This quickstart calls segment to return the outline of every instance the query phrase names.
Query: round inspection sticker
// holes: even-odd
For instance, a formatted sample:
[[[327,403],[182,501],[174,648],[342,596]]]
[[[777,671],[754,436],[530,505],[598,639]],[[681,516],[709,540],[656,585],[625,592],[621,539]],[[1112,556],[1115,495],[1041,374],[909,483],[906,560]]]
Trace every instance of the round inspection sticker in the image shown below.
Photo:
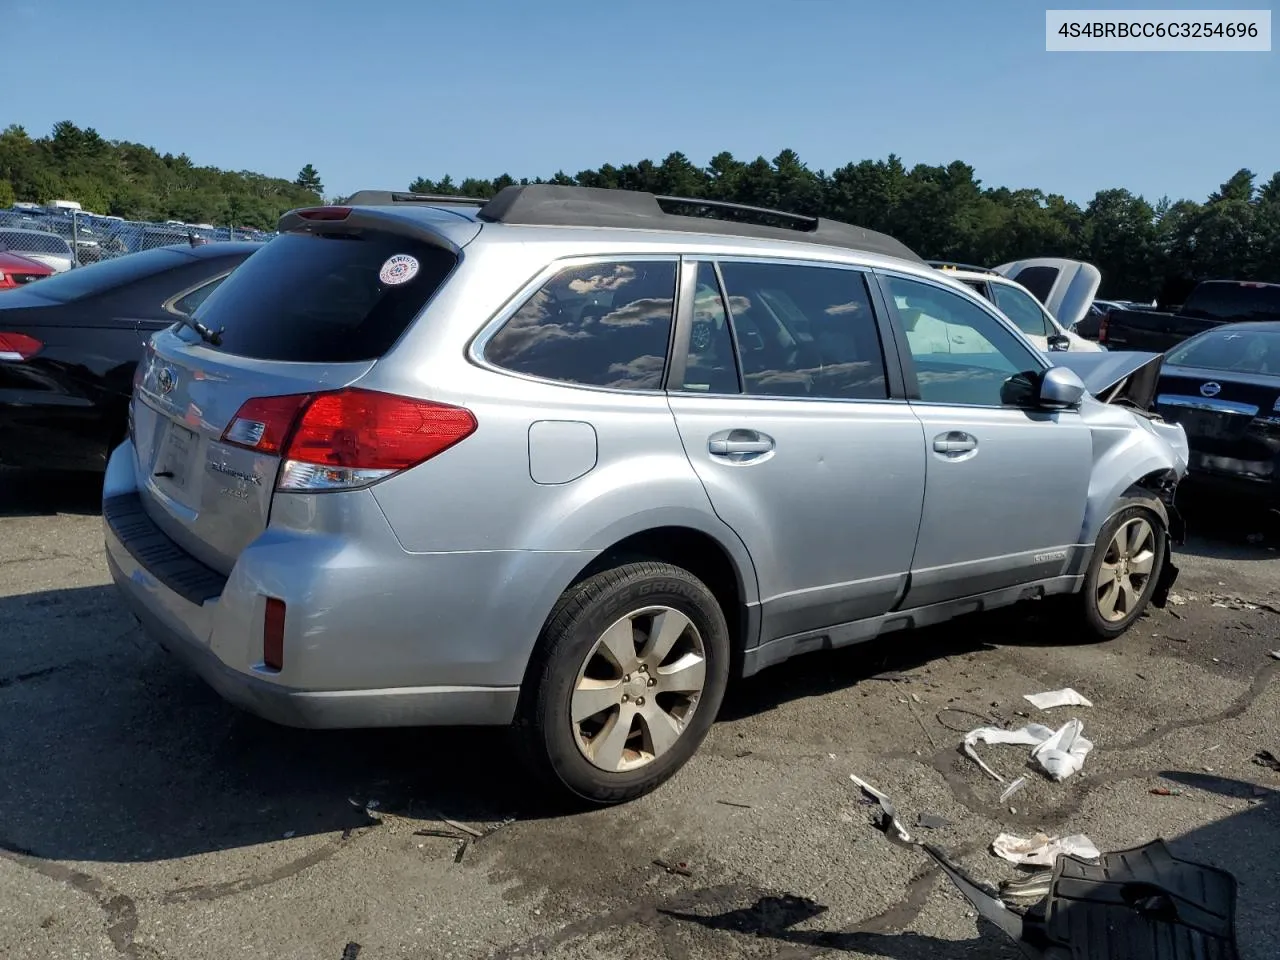
[[[386,285],[399,285],[409,281],[419,272],[419,262],[415,257],[405,254],[398,254],[387,259],[380,269],[379,276],[380,281]]]

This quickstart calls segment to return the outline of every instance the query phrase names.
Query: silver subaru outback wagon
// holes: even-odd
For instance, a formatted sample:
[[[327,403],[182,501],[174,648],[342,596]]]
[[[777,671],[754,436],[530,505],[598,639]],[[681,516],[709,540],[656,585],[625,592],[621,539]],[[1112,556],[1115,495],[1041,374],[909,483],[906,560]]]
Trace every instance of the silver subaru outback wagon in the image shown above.
[[[128,439],[112,454],[103,490],[106,549],[115,582],[144,628],[231,702],[278,723],[320,728],[422,725],[514,725],[548,782],[594,803],[626,801],[656,787],[690,758],[716,717],[728,681],[791,657],[1034,597],[1063,604],[1090,637],[1116,637],[1171,586],[1172,492],[1186,469],[1186,437],[1152,413],[1095,399],[1080,376],[1036,351],[1002,313],[889,237],[828,220],[630,192],[538,185],[509,188],[487,203],[365,191],[344,205],[299,210],[190,317],[152,338],[136,378]]]

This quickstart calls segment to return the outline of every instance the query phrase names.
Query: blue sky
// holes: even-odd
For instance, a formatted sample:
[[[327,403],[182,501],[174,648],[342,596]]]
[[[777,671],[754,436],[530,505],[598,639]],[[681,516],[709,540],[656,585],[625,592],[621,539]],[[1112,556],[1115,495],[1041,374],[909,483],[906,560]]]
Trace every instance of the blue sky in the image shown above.
[[[292,177],[305,162],[315,164],[330,195],[367,187],[404,188],[415,176],[537,176],[683,152],[700,165],[724,149],[745,160],[791,148],[814,170],[897,152],[907,164],[967,161],[986,185],[1033,186],[1085,203],[1100,187],[1124,186],[1148,196],[1201,199],[1242,165],[1267,178],[1280,166],[1280,54],[1052,54],[1044,52],[1044,4],[1015,0],[972,3],[856,0],[594,0],[400,0],[218,0],[206,4],[165,0],[0,0],[0,126],[18,122],[37,135],[66,118],[112,139],[137,140],[205,164]],[[1164,0],[1164,8],[1209,6]]]

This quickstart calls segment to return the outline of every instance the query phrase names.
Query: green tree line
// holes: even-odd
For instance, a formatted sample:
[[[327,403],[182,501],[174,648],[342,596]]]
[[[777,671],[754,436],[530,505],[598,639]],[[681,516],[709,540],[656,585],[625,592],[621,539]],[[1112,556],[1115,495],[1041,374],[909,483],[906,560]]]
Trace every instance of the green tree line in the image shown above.
[[[161,154],[151,147],[124,141],[107,141],[96,130],[65,121],[57,123],[48,137],[32,138],[22,126],[11,125],[0,132],[0,210],[18,201],[45,203],[57,199],[77,200],[88,211],[136,220],[178,219],[184,222],[272,229],[283,211],[320,202],[322,189],[319,176],[309,163],[294,182],[249,171],[233,172],[195,165],[187,155]]]
[[[927,258],[993,265],[1033,256],[1061,256],[1093,262],[1103,274],[1102,296],[1145,300],[1166,295],[1179,300],[1191,283],[1201,279],[1250,279],[1280,281],[1280,171],[1259,188],[1254,172],[1241,168],[1203,202],[1163,198],[1153,203],[1125,188],[1102,189],[1084,207],[1044,190],[983,186],[970,165],[958,161],[942,166],[920,164],[909,168],[896,156],[847,164],[833,171],[811,170],[793,150],[784,150],[771,161],[761,157],[745,163],[725,151],[700,168],[679,152],[656,164],[648,160],[617,167],[609,164],[570,176],[561,171],[545,182],[642,190],[661,194],[723,200],[842,220],[895,236]],[[492,180],[469,178],[456,183],[448,175],[436,182],[422,177],[410,184],[410,191],[487,198],[516,180],[507,174]]]
[[[906,166],[897,156],[851,163],[829,172],[810,169],[793,150],[783,150],[772,160],[741,161],[725,151],[701,168],[677,151],[658,163],[649,160],[544,178],[418,179],[408,186],[411,191],[486,198],[513,183],[545,182],[643,190],[662,194],[719,199],[843,220],[896,236],[927,258],[991,265],[1031,256],[1062,256],[1092,261],[1103,273],[1102,296],[1150,299],[1176,285],[1210,277],[1280,281],[1280,172],[1261,184],[1251,170],[1239,170],[1204,200],[1149,200],[1124,188],[1102,189],[1084,206],[1039,189],[984,186],[968,163]],[[20,200],[76,199],[89,210],[136,219],[174,219],[270,229],[285,210],[318,202],[324,193],[319,173],[308,163],[294,180],[195,166],[185,154],[174,156],[140,144],[105,140],[94,130],[63,121],[46,137],[34,138],[15,125],[0,132],[0,209]]]

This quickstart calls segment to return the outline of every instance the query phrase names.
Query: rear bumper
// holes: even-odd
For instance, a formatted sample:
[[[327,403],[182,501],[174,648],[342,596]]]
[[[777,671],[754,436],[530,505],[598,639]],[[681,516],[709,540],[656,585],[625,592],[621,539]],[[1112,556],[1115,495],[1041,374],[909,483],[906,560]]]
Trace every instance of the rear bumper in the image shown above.
[[[289,726],[324,728],[509,724],[514,717],[524,670],[542,624],[556,596],[588,556],[497,551],[454,554],[409,554],[401,549],[383,520],[384,541],[373,524],[365,524],[359,543],[345,543],[335,552],[331,534],[301,533],[276,522],[244,550],[227,578],[199,563],[150,521],[138,497],[131,444],[125,443],[112,455],[104,489],[104,535],[109,567],[117,587],[144,630],[230,702],[266,719]],[[287,603],[284,667],[279,673],[262,664],[263,611],[268,594]],[[316,495],[347,514],[377,507],[366,491],[342,505],[331,495]]]

